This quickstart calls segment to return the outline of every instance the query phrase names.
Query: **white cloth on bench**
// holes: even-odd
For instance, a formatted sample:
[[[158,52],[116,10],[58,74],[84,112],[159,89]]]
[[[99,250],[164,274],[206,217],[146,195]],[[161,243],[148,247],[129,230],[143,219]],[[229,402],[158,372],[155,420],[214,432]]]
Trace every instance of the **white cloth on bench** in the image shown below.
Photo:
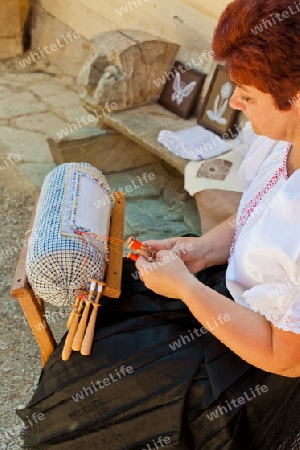
[[[185,159],[194,160],[202,160],[212,158],[228,151],[231,147],[230,141],[222,140],[220,137],[200,126],[196,126],[177,131],[162,130],[159,134],[158,141],[174,154]]]

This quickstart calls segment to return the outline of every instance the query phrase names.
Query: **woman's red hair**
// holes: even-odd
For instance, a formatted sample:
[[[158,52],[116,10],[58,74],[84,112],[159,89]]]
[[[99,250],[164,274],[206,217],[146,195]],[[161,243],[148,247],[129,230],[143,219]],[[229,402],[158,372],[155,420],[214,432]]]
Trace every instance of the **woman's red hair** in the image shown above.
[[[272,95],[278,108],[282,110],[289,110],[300,89],[300,1],[296,2],[289,0],[235,0],[227,6],[221,17],[214,34],[213,43],[213,49],[217,60],[225,62],[227,69],[235,83],[242,85],[250,85],[264,92]]]

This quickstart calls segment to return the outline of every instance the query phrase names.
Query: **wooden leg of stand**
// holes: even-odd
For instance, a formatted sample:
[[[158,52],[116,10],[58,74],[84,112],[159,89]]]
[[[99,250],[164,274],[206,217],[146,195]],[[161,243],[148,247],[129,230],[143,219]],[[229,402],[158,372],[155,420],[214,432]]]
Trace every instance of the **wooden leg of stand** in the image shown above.
[[[44,317],[42,313],[43,312],[40,303],[36,298],[31,288],[30,287],[24,296],[18,298],[20,304],[22,308],[37,342],[40,348],[42,363],[43,367],[47,361],[57,345],[49,326]]]
[[[46,363],[49,357],[56,347],[57,345],[50,328],[44,316],[44,304],[41,299],[37,299],[30,285],[29,285],[26,273],[26,260],[28,240],[30,236],[34,220],[37,201],[37,198],[28,227],[28,231],[25,233],[26,237],[26,242],[24,241],[10,291],[11,295],[18,300],[21,306],[33,333],[40,348],[42,362],[42,366]]]

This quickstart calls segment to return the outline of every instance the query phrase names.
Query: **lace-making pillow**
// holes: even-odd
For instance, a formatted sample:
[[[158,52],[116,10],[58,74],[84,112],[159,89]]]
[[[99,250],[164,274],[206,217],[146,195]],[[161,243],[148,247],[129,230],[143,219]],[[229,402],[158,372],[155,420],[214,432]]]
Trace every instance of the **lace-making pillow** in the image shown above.
[[[26,266],[27,276],[36,296],[57,306],[68,306],[74,303],[75,297],[75,290],[81,287],[88,288],[87,284],[91,278],[102,280],[105,272],[107,259],[107,251],[111,206],[111,198],[109,194],[109,186],[103,174],[95,168],[86,163],[70,163],[61,165],[47,175],[43,185],[37,207],[35,219],[28,247]]]

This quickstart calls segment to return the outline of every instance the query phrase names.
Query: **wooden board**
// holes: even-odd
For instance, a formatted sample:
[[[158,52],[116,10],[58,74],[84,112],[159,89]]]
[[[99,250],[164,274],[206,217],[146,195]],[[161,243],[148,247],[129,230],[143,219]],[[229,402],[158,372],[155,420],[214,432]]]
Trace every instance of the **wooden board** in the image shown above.
[[[106,296],[114,298],[119,298],[121,291],[122,265],[123,257],[123,236],[124,230],[125,208],[125,194],[120,191],[113,192],[114,202],[114,207],[111,218],[110,229],[109,252],[109,262],[107,266],[105,279],[106,285],[103,291]]]

